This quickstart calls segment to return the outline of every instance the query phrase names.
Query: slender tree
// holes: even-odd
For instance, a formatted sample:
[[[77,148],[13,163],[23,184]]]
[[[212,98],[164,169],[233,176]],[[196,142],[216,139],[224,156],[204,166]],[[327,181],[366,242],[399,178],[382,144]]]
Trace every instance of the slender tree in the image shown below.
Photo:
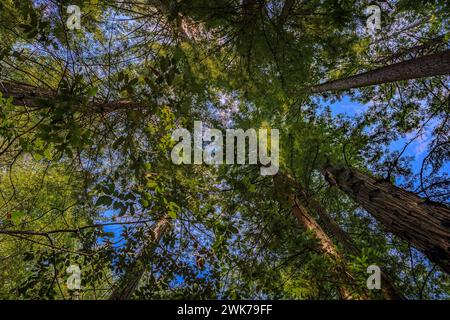
[[[419,197],[415,194],[398,187],[388,181],[375,179],[367,174],[352,168],[335,166],[327,162],[322,171],[328,183],[337,186],[346,193],[382,224],[388,231],[409,242],[449,274],[450,272],[450,210],[445,206]]]
[[[314,93],[320,93],[332,91],[340,91],[386,83],[442,75],[450,74],[450,49],[442,52],[429,55],[378,68],[373,70],[352,76],[328,82],[312,87],[311,91]]]
[[[354,255],[360,255],[361,253],[360,249],[356,246],[350,237],[328,213],[324,207],[312,197],[310,196],[310,192],[302,187],[295,179],[288,175],[284,174],[285,179],[291,182],[291,184],[295,186],[298,192],[299,201],[304,204],[305,207],[316,213],[319,217],[325,228],[337,241],[347,253]],[[381,273],[382,281],[382,285],[381,289],[385,298],[389,300],[403,300],[405,298],[393,284],[392,280],[383,270]]]
[[[111,300],[129,300],[138,287],[141,279],[145,272],[146,268],[150,261],[154,249],[170,226],[169,218],[164,218],[157,222],[156,226],[152,229],[150,234],[144,244],[142,250],[138,255],[127,267],[127,269],[121,278],[115,283],[115,288],[109,298]]]
[[[36,109],[42,109],[51,107],[52,100],[58,99],[57,93],[51,90],[17,82],[2,82],[0,85],[0,91],[4,97],[13,99],[14,104],[18,106],[23,106]],[[114,101],[102,102],[96,101],[88,102],[88,111],[98,113],[109,112],[121,110],[142,109],[146,107],[146,104],[142,102],[138,102],[123,100],[118,100]]]
[[[321,252],[332,260],[334,265],[331,271],[335,278],[342,283],[338,286],[338,290],[340,298],[346,300],[350,300],[355,299],[355,293],[360,294],[359,299],[367,299],[367,294],[356,285],[354,278],[345,267],[345,259],[340,252],[339,252],[331,239],[317,222],[310,214],[305,206],[300,202],[295,193],[290,191],[292,184],[284,176],[278,175],[274,178],[278,188],[284,184],[283,190],[287,193],[284,196],[292,208],[292,213],[297,221],[298,224],[303,230],[312,232],[315,239],[317,239],[319,246]]]

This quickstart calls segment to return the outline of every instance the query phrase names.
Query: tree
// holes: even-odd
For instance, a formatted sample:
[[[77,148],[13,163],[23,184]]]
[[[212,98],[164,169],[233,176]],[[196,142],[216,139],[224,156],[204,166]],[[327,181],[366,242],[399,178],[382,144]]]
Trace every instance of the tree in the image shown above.
[[[346,232],[334,221],[320,204],[310,196],[311,192],[309,192],[303,188],[290,176],[284,175],[284,179],[288,180],[293,185],[294,185],[299,195],[300,201],[304,202],[306,208],[309,208],[318,214],[320,221],[324,224],[325,228],[337,241],[347,253],[354,255],[360,255],[361,251],[356,246]],[[382,289],[385,298],[389,300],[403,300],[404,298],[397,288],[393,285],[392,281],[386,273],[382,270],[381,275],[383,284]]]
[[[114,290],[109,298],[111,300],[127,300],[131,298],[138,287],[141,279],[146,269],[147,261],[151,260],[152,255],[154,248],[158,243],[170,225],[169,219],[163,217],[153,228],[152,232],[144,242],[143,247],[140,253],[132,262],[127,265],[127,269],[123,276],[119,279],[115,285],[115,289]]]
[[[446,25],[446,2],[439,0],[418,6],[408,0],[383,2],[385,32],[371,40],[363,31],[365,1],[314,1],[198,0],[186,1],[75,1],[83,13],[80,30],[67,30],[65,3],[50,1],[7,1],[0,2],[0,204],[0,237],[2,296],[9,298],[84,299],[253,299],[257,298],[296,299],[381,298],[381,292],[366,292],[367,264],[379,264],[407,298],[448,298],[448,276],[417,251],[408,241],[389,233],[369,214],[375,205],[383,218],[393,215],[381,200],[376,205],[345,197],[319,173],[327,155],[333,163],[343,163],[371,176],[383,176],[399,189],[409,190],[399,202],[410,206],[413,192],[432,201],[448,202],[446,167],[448,160],[448,90],[443,77],[433,77],[434,71],[422,63],[445,49],[448,38],[440,33]],[[303,189],[274,185],[272,177],[260,177],[258,165],[178,166],[171,162],[172,132],[180,127],[192,131],[194,119],[214,128],[279,128],[281,135],[280,169],[291,174]],[[382,82],[398,79],[353,91],[349,97],[371,106],[360,115],[337,115],[325,106],[341,96],[330,95],[321,100],[309,89],[322,79],[347,79],[349,75],[372,69],[351,83],[369,83],[382,72]],[[406,153],[390,148],[397,137],[430,135],[431,145],[419,171],[412,175]],[[83,290],[69,290],[64,287],[66,264],[76,261],[82,269]],[[432,77],[404,82],[396,80],[421,75]],[[411,238],[420,227],[411,223],[407,232]],[[62,199],[69,199],[73,206],[67,209]],[[385,287],[385,297],[396,296]],[[382,183],[384,193],[391,188]]]
[[[374,85],[383,84],[391,82],[422,78],[450,74],[450,49],[442,52],[429,55],[414,59],[407,60],[399,63],[383,67],[349,77],[328,82],[312,87],[312,93],[318,93],[333,91],[340,91]]]
[[[346,268],[346,264],[345,260],[332,241],[321,227],[309,213],[305,206],[300,203],[295,194],[288,190],[293,187],[290,181],[284,176],[277,175],[275,178],[275,188],[283,190],[284,195],[282,197],[291,207],[292,212],[296,219],[298,224],[304,231],[312,233],[314,239],[318,240],[320,251],[325,255],[332,259],[334,266],[332,270],[332,274],[338,282],[338,291],[341,299],[349,300],[357,298],[367,299],[367,293],[360,289],[356,284],[354,278]]]
[[[449,251],[450,245],[448,241],[450,233],[449,223],[450,217],[450,210],[445,206],[422,199],[413,193],[404,190],[393,185],[389,181],[377,180],[352,168],[337,167],[327,163],[323,169],[323,174],[331,184],[336,185],[376,218],[389,231],[394,233],[412,244],[421,251],[431,260],[443,268],[446,272],[450,272],[449,266],[450,260]]]

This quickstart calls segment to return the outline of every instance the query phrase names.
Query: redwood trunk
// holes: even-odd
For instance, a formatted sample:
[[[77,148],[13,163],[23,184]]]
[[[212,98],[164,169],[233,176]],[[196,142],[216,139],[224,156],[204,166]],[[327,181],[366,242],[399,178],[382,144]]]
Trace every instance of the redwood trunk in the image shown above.
[[[287,195],[285,194],[283,198],[289,202],[292,208],[292,212],[298,223],[302,229],[312,231],[315,237],[318,241],[321,252],[332,260],[334,268],[331,271],[336,279],[347,283],[356,291],[360,291],[354,283],[354,277],[345,270],[345,259],[336,248],[333,242],[324,231],[314,218],[309,214],[307,209],[299,202],[294,193],[287,191]],[[341,299],[350,300],[354,299],[352,294],[348,287],[344,285],[338,285],[338,291]],[[286,177],[278,175],[275,178],[277,188],[282,186],[288,189],[292,184],[288,181],[286,181]],[[367,298],[364,293],[361,298]]]
[[[50,102],[58,96],[52,91],[26,84],[10,82],[0,82],[0,91],[5,98],[13,98],[13,104],[19,106],[25,106],[31,108],[47,108]],[[145,103],[126,101],[127,100],[118,100],[120,101],[100,102],[90,102],[87,110],[97,113],[111,112],[121,110],[144,109],[147,107]]]
[[[300,188],[300,194],[303,199],[307,205],[309,207],[317,213],[325,228],[327,230],[333,235],[347,253],[355,255],[359,255],[362,253],[359,249],[353,242],[349,235],[343,230],[335,220],[331,218],[324,208],[317,202],[307,195],[309,194],[304,190]],[[381,271],[381,290],[384,296],[388,300],[404,300],[405,298],[398,290],[393,284],[393,282],[387,274]]]
[[[450,272],[450,210],[445,206],[422,199],[415,194],[395,186],[387,181],[379,181],[355,169],[342,167],[337,167],[327,164],[323,169],[324,176],[330,183],[336,185],[352,198],[376,219],[389,231],[410,243],[427,256],[430,260],[438,265],[449,274]]]
[[[330,257],[335,265],[332,271],[336,279],[343,279],[345,281],[353,281],[353,278],[345,270],[344,265],[344,260],[340,253],[337,250],[333,243],[320,226],[308,212],[305,207],[304,208],[293,195],[290,199],[292,206],[292,211],[300,226],[306,230],[313,231],[314,237],[318,240],[321,251],[326,255]],[[348,300],[352,300],[353,296],[350,290],[344,285],[338,285],[338,291],[341,299]]]
[[[398,81],[441,75],[445,75],[450,73],[450,49],[446,51],[417,58],[390,65],[366,72],[349,77],[328,82],[312,87],[311,91],[314,93],[321,93],[331,91],[339,91]]]
[[[288,175],[284,175],[285,179],[289,180],[298,190],[300,197],[305,204],[305,206],[317,213],[326,230],[333,235],[335,239],[339,242],[347,253],[355,255],[360,255],[360,250],[354,243],[350,237],[339,225],[334,219],[332,219],[325,209],[319,203],[309,196],[309,192],[303,188],[301,186],[297,181]],[[388,300],[404,300],[405,298],[393,284],[393,282],[388,275],[381,271],[381,278],[382,282],[381,287],[384,297]]]

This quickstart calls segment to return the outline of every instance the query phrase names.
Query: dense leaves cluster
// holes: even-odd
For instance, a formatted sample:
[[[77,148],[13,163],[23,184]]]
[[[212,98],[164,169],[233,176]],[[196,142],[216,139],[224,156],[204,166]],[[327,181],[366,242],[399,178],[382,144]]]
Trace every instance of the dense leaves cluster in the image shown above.
[[[152,1],[74,0],[68,1],[8,0],[0,2],[0,299],[98,299],[121,298],[160,299],[195,298],[267,298],[292,299],[387,298],[383,292],[366,290],[367,265],[379,265],[403,297],[417,299],[449,298],[449,276],[401,236],[390,233],[353,198],[335,186],[323,174],[323,167],[330,163],[350,167],[419,195],[425,201],[446,206],[449,202],[449,90],[448,75],[388,83],[337,93],[311,94],[317,84],[448,49],[448,3],[444,1],[382,1],[384,33],[373,36],[366,34],[364,11],[369,1],[182,0]],[[280,174],[295,179],[296,188],[278,182],[277,177],[260,176],[258,165],[174,165],[169,155],[175,143],[170,136],[176,128],[193,129],[195,119],[215,128],[276,128],[280,130]],[[293,212],[292,195],[297,196],[318,228],[306,228]],[[82,10],[81,30],[67,30],[67,5],[78,5]],[[71,291],[66,284],[70,264],[81,267],[81,289]],[[351,249],[328,226],[326,216],[336,223],[352,243]],[[346,113],[335,109],[352,99],[362,110]],[[327,252],[317,235],[322,228],[333,248]],[[416,156],[408,148],[418,142],[422,150]]]

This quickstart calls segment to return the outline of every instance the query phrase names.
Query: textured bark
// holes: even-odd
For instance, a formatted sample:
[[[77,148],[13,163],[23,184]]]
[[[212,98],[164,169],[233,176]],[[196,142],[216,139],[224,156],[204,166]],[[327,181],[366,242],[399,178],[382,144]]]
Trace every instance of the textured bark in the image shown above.
[[[26,84],[11,82],[0,82],[0,91],[5,98],[12,98],[15,105],[38,109],[47,107],[50,101],[54,100],[57,96],[56,92]],[[141,109],[148,107],[144,103],[125,101],[113,101],[109,102],[93,102],[89,103],[88,108],[89,111],[97,113],[104,113],[122,110]]]
[[[306,190],[294,179],[288,175],[284,175],[286,179],[290,181],[298,190],[299,197],[305,205],[308,208],[318,214],[320,220],[323,224],[325,228],[342,246],[342,247],[347,253],[355,255],[360,255],[361,251],[359,249],[354,243],[350,237],[328,213],[323,206],[322,206],[309,195],[310,193]],[[385,298],[389,300],[404,300],[405,298],[393,284],[393,282],[387,274],[381,271],[381,278],[382,282],[381,287],[382,292]]]
[[[330,183],[337,186],[352,198],[376,219],[382,225],[389,231],[410,243],[427,256],[430,260],[438,265],[449,274],[450,272],[450,209],[442,205],[428,201],[419,197],[415,194],[395,186],[387,181],[379,181],[357,170],[350,168],[334,166],[328,163],[323,167],[323,174]]]
[[[124,275],[120,278],[115,286],[115,288],[109,298],[111,300],[125,300],[130,299],[138,287],[139,283],[145,272],[146,266],[152,255],[154,248],[159,242],[164,233],[169,229],[170,223],[168,218],[162,218],[157,224],[152,231],[149,239],[138,256],[128,267]]]
[[[326,234],[320,226],[308,212],[304,206],[302,206],[294,196],[290,196],[290,200],[292,204],[292,211],[299,225],[306,230],[313,231],[314,237],[318,240],[321,251],[326,255],[330,257],[334,264],[333,272],[335,279],[342,279],[347,282],[348,280],[353,281],[353,278],[345,270],[343,258],[334,245],[331,240]],[[352,300],[353,298],[352,292],[344,285],[338,285],[338,291],[341,299],[348,300]]]
[[[312,87],[311,91],[314,93],[320,93],[332,91],[339,91],[398,81],[450,74],[450,49],[446,51],[417,58],[390,65],[366,72],[349,77],[328,82]]]
[[[292,212],[298,223],[302,229],[312,231],[315,237],[318,241],[319,247],[322,253],[330,258],[333,263],[333,269],[331,270],[335,278],[344,282],[348,283],[348,287],[344,285],[337,286],[340,298],[346,300],[350,300],[354,299],[352,291],[362,291],[354,284],[355,280],[354,277],[345,270],[345,260],[344,258],[337,249],[332,241],[313,217],[309,213],[307,209],[298,200],[294,193],[288,191],[284,196],[290,204],[292,208]],[[288,188],[293,185],[284,177],[277,175],[275,178],[275,182],[278,190],[290,189]],[[367,299],[366,295],[362,293],[360,299]],[[354,288],[351,292],[350,288]]]
[[[358,256],[362,253],[354,243],[350,237],[328,213],[320,204],[310,197],[304,189],[299,190],[301,197],[308,207],[319,215],[320,220],[323,224],[326,230],[331,233],[334,237],[342,246],[347,253]],[[404,300],[405,298],[393,284],[392,279],[383,271],[381,271],[381,290],[384,296],[388,300]]]
[[[283,7],[278,20],[279,20],[279,24],[284,24],[289,16],[290,12],[296,1],[294,0],[285,0]]]

